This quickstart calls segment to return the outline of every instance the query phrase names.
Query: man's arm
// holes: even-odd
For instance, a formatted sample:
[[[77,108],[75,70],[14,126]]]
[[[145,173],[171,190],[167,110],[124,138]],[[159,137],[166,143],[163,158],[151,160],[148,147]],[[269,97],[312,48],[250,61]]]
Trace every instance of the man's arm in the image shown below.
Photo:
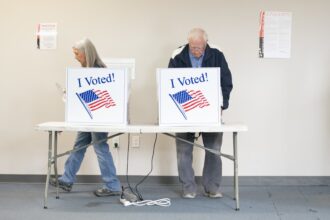
[[[221,83],[223,98],[223,104],[222,109],[224,110],[228,108],[229,104],[229,100],[231,91],[233,87],[232,81],[232,77],[231,72],[229,68],[226,60],[223,54],[221,53],[222,56],[221,61]]]

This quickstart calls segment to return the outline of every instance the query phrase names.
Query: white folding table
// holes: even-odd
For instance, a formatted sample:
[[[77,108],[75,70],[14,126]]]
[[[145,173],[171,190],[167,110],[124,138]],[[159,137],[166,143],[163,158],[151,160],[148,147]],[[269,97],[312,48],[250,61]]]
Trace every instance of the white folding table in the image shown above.
[[[172,133],[201,132],[229,132],[233,134],[233,155],[229,155],[207,149],[205,149],[217,155],[222,156],[234,162],[234,198],[236,201],[236,210],[239,210],[239,198],[238,175],[238,167],[237,144],[237,137],[239,132],[244,132],[248,130],[247,126],[242,124],[224,124],[220,126],[180,126],[170,126],[148,125],[132,125],[122,126],[100,125],[96,125],[59,122],[45,122],[37,125],[36,129],[42,131],[46,131],[49,133],[48,150],[48,166],[44,197],[44,208],[47,209],[47,202],[49,181],[51,173],[51,166],[54,165],[54,172],[56,180],[58,176],[57,169],[57,158],[69,154],[82,148],[86,148],[94,143],[82,147],[78,149],[71,150],[60,154],[57,153],[57,141],[59,132],[68,131],[98,132],[107,132],[113,134],[108,137],[108,139],[127,133],[160,133],[170,137],[179,139],[188,142],[185,140],[177,137]],[[59,188],[56,186],[56,198],[59,198]],[[194,143],[194,146],[204,148],[204,146]]]

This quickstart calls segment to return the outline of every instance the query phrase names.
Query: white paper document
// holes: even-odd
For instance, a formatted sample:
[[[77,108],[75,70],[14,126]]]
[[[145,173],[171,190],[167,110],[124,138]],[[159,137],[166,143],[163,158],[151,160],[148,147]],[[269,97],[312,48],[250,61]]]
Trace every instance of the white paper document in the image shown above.
[[[291,36],[292,16],[292,12],[280,12],[264,11],[260,11],[260,18],[259,41],[259,58],[290,58],[291,54]]]
[[[37,38],[37,48],[42,50],[55,49],[56,49],[57,45],[57,23],[40,23],[39,25],[38,23]]]

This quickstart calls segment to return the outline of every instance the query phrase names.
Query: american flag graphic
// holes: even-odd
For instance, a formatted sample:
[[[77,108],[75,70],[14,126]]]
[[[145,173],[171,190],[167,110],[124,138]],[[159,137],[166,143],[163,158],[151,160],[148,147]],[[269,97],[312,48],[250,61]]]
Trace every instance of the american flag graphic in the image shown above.
[[[80,93],[76,93],[79,99],[83,105],[90,116],[92,119],[91,111],[94,111],[104,107],[108,108],[112,106],[116,106],[116,104],[109,94],[107,90],[87,90],[87,91]]]
[[[185,112],[187,112],[197,107],[202,108],[203,108],[210,105],[206,99],[201,91],[199,90],[195,91],[195,90],[186,91],[188,90],[183,90],[173,94],[169,94],[172,99],[181,112],[185,119],[187,119]]]

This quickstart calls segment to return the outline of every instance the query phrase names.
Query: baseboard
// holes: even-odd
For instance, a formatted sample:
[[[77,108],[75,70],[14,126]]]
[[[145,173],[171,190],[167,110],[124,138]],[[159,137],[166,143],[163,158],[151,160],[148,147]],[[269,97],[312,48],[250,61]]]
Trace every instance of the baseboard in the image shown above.
[[[330,176],[240,176],[239,179],[239,185],[242,186],[298,186],[330,186]],[[44,183],[46,179],[46,175],[27,175],[5,174],[0,174],[0,183],[8,182],[25,183]],[[144,182],[144,184],[180,184],[177,176],[149,176]],[[77,183],[102,183],[100,176],[96,175],[77,175]],[[224,176],[222,180],[222,186],[233,186],[233,176]],[[142,180],[143,176],[129,176],[128,179],[130,183],[136,183]],[[123,183],[127,182],[127,176],[119,176],[120,181]],[[196,177],[196,181],[200,183],[201,181],[201,177]]]

